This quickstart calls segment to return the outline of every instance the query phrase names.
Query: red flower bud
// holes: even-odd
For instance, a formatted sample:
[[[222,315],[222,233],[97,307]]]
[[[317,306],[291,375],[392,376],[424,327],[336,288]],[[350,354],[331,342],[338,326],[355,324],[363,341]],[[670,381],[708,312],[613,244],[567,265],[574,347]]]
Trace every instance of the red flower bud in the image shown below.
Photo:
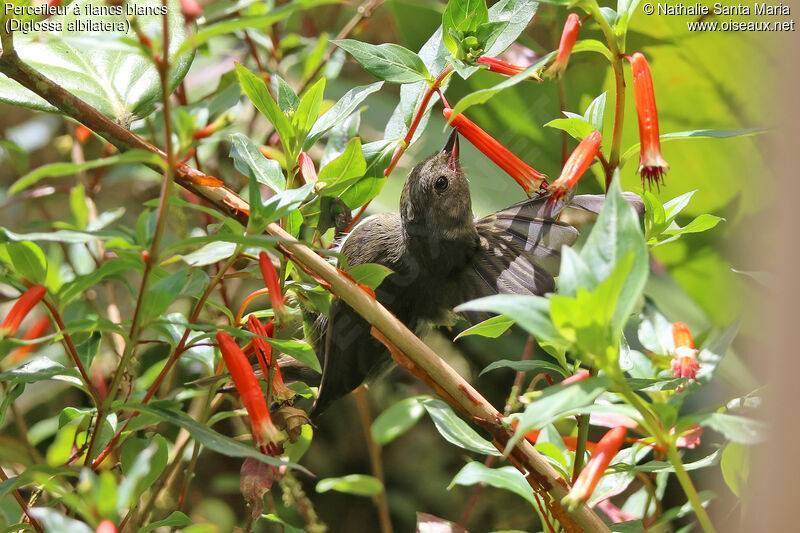
[[[699,366],[696,356],[697,351],[692,337],[687,325],[681,322],[677,322],[672,325],[674,347],[673,358],[671,365],[674,377],[695,379]]]
[[[486,56],[481,56],[477,61],[478,64],[488,65],[488,71],[502,74],[508,76],[513,76],[525,70],[527,67],[512,64],[498,58],[494,58]],[[530,78],[538,81],[542,80],[535,74],[531,74]]]
[[[306,184],[316,182],[318,178],[317,172],[315,168],[314,163],[310,156],[305,152],[301,152],[299,156],[299,165],[301,174]]]
[[[231,336],[223,331],[219,331],[216,336],[225,364],[229,371],[235,387],[240,395],[251,422],[254,440],[259,447],[266,447],[270,453],[277,451],[277,444],[280,439],[280,433],[273,424],[268,410],[264,396],[254,372],[247,358]]]
[[[36,320],[25,333],[22,338],[24,340],[32,340],[42,336],[46,331],[50,322],[49,317],[43,316],[36,319]],[[17,348],[9,354],[9,360],[13,363],[19,362],[28,354],[37,348],[40,345],[36,343],[32,343]]]
[[[90,138],[92,134],[91,130],[85,126],[81,124],[76,127],[75,133],[75,137],[81,145],[85,144]]]
[[[30,288],[21,296],[13,306],[11,310],[0,325],[0,339],[15,335],[21,323],[36,304],[40,303],[46,292],[46,287],[38,285]]]
[[[633,86],[638,118],[640,141],[640,161],[638,172],[641,176],[643,186],[646,179],[649,184],[654,182],[658,185],[659,180],[663,185],[663,176],[670,167],[662,157],[660,142],[658,118],[652,78],[648,64],[643,54],[638,52],[629,57],[632,69]]]
[[[547,75],[553,77],[558,77],[564,72],[568,65],[572,50],[576,42],[580,30],[581,22],[579,16],[572,12],[568,17],[563,28],[556,60],[547,71]]]
[[[252,341],[258,361],[265,379],[269,378],[272,361],[272,346],[263,339],[255,336]],[[279,402],[284,402],[294,397],[295,393],[284,384],[280,367],[276,364],[274,365],[273,388],[273,396]],[[250,332],[263,337],[271,337],[272,333],[272,328],[267,329],[255,316],[250,315],[248,319],[247,327]]]
[[[547,176],[537,171],[528,165],[470,120],[463,113],[451,118],[454,111],[450,108],[445,108],[443,112],[446,119],[451,122],[452,126],[458,128],[459,133],[513,178],[524,190],[529,197],[536,192],[546,181]]]
[[[558,179],[549,186],[548,190],[551,194],[554,202],[556,201],[573,187],[583,175],[599,152],[601,141],[601,134],[597,131],[593,131],[590,135],[583,139],[571,154],[567,160]]]
[[[259,255],[259,263],[261,272],[266,286],[269,291],[273,309],[278,313],[282,311],[284,307],[284,299],[281,290],[278,273],[268,254],[262,251]]]
[[[190,22],[199,17],[203,15],[203,9],[199,5],[196,0],[180,0],[181,8],[181,12],[186,22]]]
[[[597,444],[591,458],[580,473],[571,490],[565,498],[563,503],[573,509],[578,503],[588,501],[610,462],[617,453],[624,442],[627,430],[623,425],[609,430]]]
[[[98,526],[95,533],[117,533],[117,528],[111,520],[103,520]]]

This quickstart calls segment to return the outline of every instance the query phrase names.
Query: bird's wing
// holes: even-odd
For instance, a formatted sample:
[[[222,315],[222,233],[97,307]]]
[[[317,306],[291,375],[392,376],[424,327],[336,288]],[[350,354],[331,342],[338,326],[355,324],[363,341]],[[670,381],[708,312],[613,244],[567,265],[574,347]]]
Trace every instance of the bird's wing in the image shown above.
[[[476,223],[479,239],[479,246],[470,263],[456,282],[458,289],[453,306],[475,298],[497,294],[540,295],[554,290],[554,278],[560,265],[560,250],[563,245],[573,243],[579,234],[572,226],[556,221],[556,217],[564,206],[564,201],[551,206],[549,198],[538,198],[524,201],[480,219]],[[469,312],[466,316],[472,323],[486,319],[489,315],[482,313]]]

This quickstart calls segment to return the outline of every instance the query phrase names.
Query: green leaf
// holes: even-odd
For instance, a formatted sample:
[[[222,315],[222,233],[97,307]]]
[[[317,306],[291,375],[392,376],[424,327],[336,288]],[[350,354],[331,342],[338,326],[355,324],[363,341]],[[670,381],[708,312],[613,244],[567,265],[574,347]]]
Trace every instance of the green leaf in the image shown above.
[[[91,287],[104,280],[112,278],[116,278],[123,279],[124,274],[134,271],[142,271],[143,263],[123,257],[116,257],[105,261],[100,267],[85,275],[76,277],[74,280],[63,285],[60,290],[58,296],[58,300],[62,309],[73,299],[82,294]]]
[[[120,124],[127,124],[152,112],[161,97],[161,85],[158,71],[152,59],[144,54],[134,30],[125,18],[123,7],[120,15],[92,15],[91,22],[111,22],[124,27],[124,31],[76,31],[69,25],[89,21],[84,14],[92,0],[78,0],[69,4],[66,15],[52,15],[47,21],[61,25],[60,31],[40,32],[15,32],[14,41],[15,49],[24,63]],[[186,26],[178,0],[170,0],[168,4],[170,40],[169,61],[169,85],[171,93],[187,73],[193,58],[193,53],[178,52],[191,26]],[[4,76],[0,76],[0,102],[51,112],[59,112],[43,99]],[[162,15],[137,15],[137,23],[142,32],[157,41],[163,27]],[[161,8],[161,0],[143,0],[136,5],[140,7]]]
[[[556,365],[547,361],[539,360],[526,360],[516,361],[503,359],[493,362],[487,366],[480,372],[479,377],[490,371],[500,368],[509,368],[515,371],[528,372],[532,372],[551,371],[556,373],[563,377],[567,377],[567,371]]]
[[[735,442],[729,442],[723,451],[720,462],[720,467],[724,480],[733,493],[740,498],[743,496],[744,489],[748,486],[748,481],[750,470],[750,450],[749,446]]]
[[[452,408],[442,401],[435,399],[421,400],[423,406],[430,416],[440,434],[449,442],[459,447],[484,455],[500,456],[500,452],[487,440],[483,438],[453,412]]]
[[[161,279],[152,285],[148,291],[142,306],[142,311],[143,323],[147,323],[150,320],[160,317],[167,309],[170,305],[174,303],[187,281],[189,272],[189,269],[183,269]]]
[[[318,372],[322,372],[319,361],[312,347],[306,342],[294,340],[267,338],[263,339],[275,348],[288,355],[289,355],[305,365]]]
[[[538,397],[528,405],[518,420],[519,423],[512,438],[508,442],[506,449],[511,450],[529,431],[541,428],[574,409],[591,405],[597,397],[608,389],[609,379],[602,377],[593,377],[567,385],[556,385],[544,389]]]
[[[216,263],[224,259],[231,257],[236,248],[236,244],[227,242],[209,242],[200,248],[188,254],[180,255],[181,260],[187,264],[194,267],[205,266]]]
[[[276,100],[279,108],[286,114],[293,113],[299,107],[300,99],[289,84],[280,75],[275,75],[272,79],[277,82],[276,87],[274,88]]]
[[[349,53],[371,74],[382,80],[403,84],[429,80],[431,76],[421,58],[413,52],[399,45],[391,43],[376,45],[349,39],[331,40],[331,42]]]
[[[326,83],[324,76],[316,82],[306,93],[301,100],[292,118],[292,125],[297,135],[301,139],[305,139],[318,118],[323,99],[323,94]]]
[[[545,124],[544,126],[558,129],[564,131],[577,140],[581,140],[589,135],[594,131],[594,127],[583,118],[560,118],[552,120]]]
[[[766,440],[767,436],[767,427],[763,422],[749,418],[725,413],[710,413],[698,415],[688,416],[683,420],[681,425],[695,423],[705,427],[709,427],[722,434],[728,439],[737,443],[746,445],[757,444]]]
[[[94,331],[85,342],[77,345],[76,348],[79,358],[85,368],[89,368],[92,362],[99,351],[102,334],[98,331]]]
[[[22,241],[20,242],[9,242],[4,245],[5,249],[9,256],[14,270],[18,275],[25,278],[35,284],[42,284],[46,281],[47,267],[47,262],[44,254],[40,247],[33,242],[29,241]]]
[[[240,64],[236,63],[235,68],[238,79],[243,91],[250,99],[255,107],[266,117],[275,128],[287,153],[291,152],[292,144],[296,132],[289,120],[271,96],[266,85],[262,79],[258,77]]]
[[[7,195],[11,196],[35,184],[42,179],[54,177],[72,176],[76,173],[97,168],[129,163],[141,163],[164,166],[164,160],[156,154],[142,150],[131,150],[120,154],[88,161],[81,163],[63,162],[53,163],[41,166],[16,180],[9,188]],[[2,78],[0,78],[0,92],[2,85]]]
[[[136,503],[138,499],[158,478],[166,467],[168,460],[167,442],[162,435],[155,434],[151,444],[143,446],[132,462],[130,462],[124,470],[125,478],[120,484],[117,493],[117,511],[120,512]]]
[[[418,396],[404,399],[392,405],[377,417],[373,422],[370,429],[373,438],[378,445],[382,446],[387,444],[413,427],[426,411],[420,403],[420,399],[428,398],[424,396]]]
[[[455,485],[471,486],[480,483],[484,483],[497,488],[507,490],[522,497],[533,506],[537,505],[533,489],[520,472],[511,466],[494,469],[490,468],[479,462],[471,462],[466,465],[456,474],[448,487],[449,490]]]
[[[757,135],[769,131],[765,128],[752,128],[748,129],[721,130],[709,129],[703,129],[668,133],[660,135],[660,141],[667,142],[684,139],[701,139],[716,138],[721,139],[739,137],[747,137]],[[620,165],[624,166],[628,159],[641,151],[641,143],[636,143],[622,154]]]
[[[362,150],[360,138],[354,138],[348,143],[344,152],[326,165],[319,171],[318,182],[326,184],[320,191],[321,195],[334,197],[339,196],[349,188],[366,173],[366,162]]]
[[[277,161],[266,158],[252,141],[242,133],[236,133],[230,136],[231,145],[230,156],[233,160],[234,166],[238,171],[249,178],[267,186],[278,194],[286,188],[286,181],[280,165]]]
[[[608,278],[617,267],[618,263],[629,253],[633,255],[633,264],[616,303],[611,327],[616,333],[621,331],[638,302],[649,274],[649,255],[635,210],[622,196],[618,176],[616,174],[607,193],[605,204],[587,240],[580,253],[581,258],[589,265],[598,281]]]
[[[23,149],[13,142],[6,139],[0,139],[0,162],[4,160],[3,149],[5,152],[5,157],[9,158],[18,173],[24,173],[28,171],[29,167],[29,156],[26,150]]]
[[[346,476],[334,478],[327,478],[319,481],[316,486],[316,492],[323,493],[332,490],[339,492],[360,496],[371,497],[375,496],[383,491],[383,484],[376,478],[372,476],[359,474],[352,474]]]
[[[539,2],[535,0],[500,0],[490,7],[488,11],[490,21],[500,23],[505,25],[496,40],[485,50],[485,55],[492,56],[497,56],[506,50],[526,28],[537,12]]]
[[[162,527],[171,528],[177,528],[191,525],[192,521],[187,515],[179,511],[173,511],[167,518],[151,523],[146,526],[139,529],[137,533],[148,533]]]
[[[75,220],[75,227],[81,230],[85,230],[89,221],[88,207],[86,201],[85,189],[83,185],[79,184],[70,190],[69,201],[71,210]]]
[[[84,523],[67,517],[55,509],[47,507],[34,507],[29,510],[32,516],[37,519],[47,532],[71,533],[93,533],[91,528]]]
[[[198,443],[216,452],[229,457],[253,457],[265,463],[278,467],[285,466],[298,469],[307,474],[311,474],[308,470],[299,465],[281,460],[265,454],[254,448],[236,440],[218,433],[210,428],[197,422],[186,414],[177,410],[168,402],[157,401],[146,404],[131,402],[120,405],[119,409],[148,413],[155,416],[159,419],[187,430]]]
[[[314,189],[315,183],[313,182],[297,188],[285,190],[269,198],[263,206],[262,216],[264,217],[264,224],[268,224],[286,216],[288,213],[298,208],[306,199]]]
[[[263,14],[243,17],[235,16],[231,18],[226,17],[223,21],[211,24],[204,27],[194,35],[188,38],[179,49],[179,53],[200,47],[211,39],[220,36],[244,30],[266,29],[301,9],[306,9],[337,2],[340,0],[297,0],[271,9]],[[239,3],[230,5],[238,8]]]
[[[545,341],[556,346],[565,346],[569,343],[557,330],[550,319],[550,301],[544,297],[502,294],[498,294],[470,301],[455,308],[455,312],[470,311],[486,311],[505,315],[513,320],[524,329],[537,337],[541,341]]]
[[[602,132],[603,130],[603,126],[607,92],[604,92],[589,104],[584,114],[584,118],[588,123],[592,125],[595,130]]]
[[[366,285],[373,289],[377,288],[387,276],[393,273],[391,269],[383,265],[372,263],[364,263],[351,268],[348,272],[353,278],[358,283]]]
[[[310,131],[303,144],[303,150],[307,151],[323,135],[332,128],[352,114],[363,100],[371,94],[377,91],[382,87],[384,82],[376,82],[369,85],[356,87],[350,90],[343,96],[315,122]]]
[[[497,315],[468,328],[457,335],[454,340],[458,340],[459,338],[471,335],[477,335],[492,338],[497,338],[506,331],[514,324],[514,320],[503,315]]]

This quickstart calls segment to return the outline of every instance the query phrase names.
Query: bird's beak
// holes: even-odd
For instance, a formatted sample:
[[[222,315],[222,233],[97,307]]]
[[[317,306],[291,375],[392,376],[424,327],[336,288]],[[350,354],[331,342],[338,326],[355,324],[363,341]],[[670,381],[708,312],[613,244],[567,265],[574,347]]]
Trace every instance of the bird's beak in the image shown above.
[[[458,128],[453,128],[444,147],[441,151],[442,152],[449,154],[449,165],[454,171],[459,163],[459,147]]]

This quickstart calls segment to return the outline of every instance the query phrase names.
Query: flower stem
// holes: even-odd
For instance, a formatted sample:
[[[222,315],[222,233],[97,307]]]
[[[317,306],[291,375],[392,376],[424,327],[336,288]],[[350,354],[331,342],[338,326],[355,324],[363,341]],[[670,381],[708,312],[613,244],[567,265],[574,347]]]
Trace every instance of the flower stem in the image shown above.
[[[609,163],[606,169],[606,189],[608,189],[614,172],[619,167],[621,142],[625,107],[625,85],[623,65],[623,59],[624,49],[620,48],[619,44],[624,44],[619,42],[612,28],[601,12],[597,2],[591,2],[587,8],[604,34],[613,59],[612,64],[615,77],[615,90],[616,94],[615,107],[615,116],[611,150],[609,157]]]
[[[381,452],[380,448],[374,439],[370,428],[372,423],[368,405],[366,388],[363,385],[355,390],[358,409],[364,432],[373,475],[381,482],[383,488],[375,497],[374,501],[378,511],[380,522],[380,529],[381,533],[391,533],[393,532],[385,487],[385,482],[381,457]]]
[[[572,479],[572,483],[574,484],[578,477],[584,465],[590,421],[590,416],[587,414],[583,414],[578,417],[578,430]],[[595,377],[599,371],[593,367],[590,370],[590,376]]]
[[[697,491],[683,464],[680,456],[673,442],[666,447],[667,453],[667,458],[675,470],[676,475],[688,499],[695,511],[697,517],[703,529],[707,533],[714,533],[715,529],[704,507]]]

